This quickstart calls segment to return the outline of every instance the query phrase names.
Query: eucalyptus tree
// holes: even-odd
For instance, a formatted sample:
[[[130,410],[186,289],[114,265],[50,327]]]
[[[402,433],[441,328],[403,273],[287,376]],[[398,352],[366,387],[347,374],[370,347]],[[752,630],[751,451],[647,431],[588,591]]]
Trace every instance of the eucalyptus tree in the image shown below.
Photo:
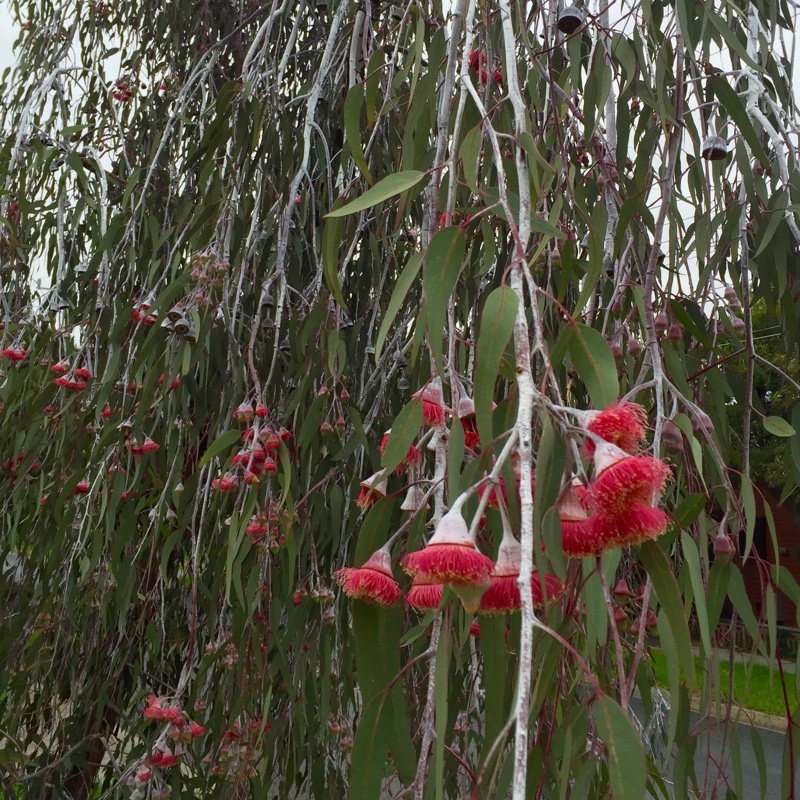
[[[742,771],[692,759],[702,732],[687,721],[695,677],[688,621],[707,667],[700,714],[732,708],[711,644],[718,625],[744,625],[759,653],[774,654],[776,593],[798,600],[800,589],[784,566],[760,562],[764,611],[755,614],[741,578],[757,519],[750,453],[753,428],[790,440],[787,452],[800,470],[796,433],[787,421],[761,415],[753,374],[774,368],[755,348],[751,308],[761,300],[792,364],[798,345],[798,115],[793,92],[794,3],[782,1],[587,3],[410,0],[406,4],[292,0],[122,3],[12,0],[7,7],[20,34],[2,88],[0,470],[0,701],[0,784],[6,797],[514,797],[668,797],[667,778],[702,797],[741,795]],[[663,644],[669,669],[670,724],[659,730],[647,653]],[[784,781],[788,797],[800,743],[788,739]],[[644,720],[629,709],[634,688],[644,697]],[[736,405],[743,432],[729,436],[729,411]],[[739,764],[734,732],[724,740]],[[719,621],[727,598],[734,618]]]

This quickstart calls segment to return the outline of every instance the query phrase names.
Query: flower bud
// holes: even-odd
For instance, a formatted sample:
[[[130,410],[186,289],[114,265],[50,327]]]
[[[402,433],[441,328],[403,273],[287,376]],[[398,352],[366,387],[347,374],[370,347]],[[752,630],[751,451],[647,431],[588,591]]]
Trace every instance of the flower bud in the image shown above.
[[[680,451],[683,447],[683,434],[680,428],[670,419],[666,420],[662,429],[662,439],[666,448],[675,451]]]
[[[714,539],[713,550],[715,560],[722,564],[730,563],[736,553],[736,548],[730,536],[720,531]]]
[[[681,340],[683,335],[683,330],[681,325],[676,321],[669,325],[669,328],[667,334],[667,338],[672,341],[676,342]]]
[[[698,410],[693,417],[692,422],[692,428],[695,433],[700,433],[704,431],[710,435],[714,430],[714,425],[710,417],[704,412]]]

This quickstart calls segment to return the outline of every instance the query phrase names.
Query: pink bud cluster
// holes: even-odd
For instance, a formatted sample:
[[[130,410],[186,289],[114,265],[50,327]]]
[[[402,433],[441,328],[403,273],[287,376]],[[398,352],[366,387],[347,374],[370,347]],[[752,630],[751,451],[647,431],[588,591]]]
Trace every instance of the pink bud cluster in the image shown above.
[[[197,283],[210,288],[221,286],[225,276],[229,272],[230,265],[228,261],[212,251],[197,252],[192,256],[191,263],[191,276]]]

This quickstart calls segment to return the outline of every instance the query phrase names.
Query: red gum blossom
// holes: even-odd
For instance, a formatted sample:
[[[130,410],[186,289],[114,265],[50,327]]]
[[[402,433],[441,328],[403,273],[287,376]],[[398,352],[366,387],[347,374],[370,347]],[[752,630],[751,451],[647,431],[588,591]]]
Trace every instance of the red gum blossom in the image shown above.
[[[593,518],[593,527],[597,538],[607,543],[604,549],[636,545],[648,540],[657,538],[665,532],[668,522],[668,518],[665,512],[660,509],[641,504],[633,504],[626,512],[617,517],[610,517],[600,516]]]
[[[439,583],[427,582],[419,578],[415,578],[406,596],[406,600],[409,606],[413,608],[421,611],[438,608],[443,594],[443,585]]]
[[[473,543],[467,540],[462,544],[450,543],[430,544],[421,550],[408,554],[403,562],[403,568],[412,576],[432,579],[434,582],[465,585],[472,584],[487,584],[494,565],[491,559],[479,552]]]
[[[598,531],[594,528],[594,518],[588,518],[581,520],[561,519],[562,542],[562,548],[565,555],[572,557],[594,556],[613,546],[599,538]]]
[[[647,417],[645,409],[638,404],[626,402],[618,402],[594,414],[585,428],[592,433],[630,453],[637,453],[645,441]],[[591,439],[587,439],[585,446],[587,454],[591,456],[595,450],[595,444]]]
[[[654,495],[660,495],[670,471],[667,465],[650,455],[624,456],[599,471],[595,479],[589,486],[589,497],[594,513],[604,517],[618,517],[629,511],[633,503],[650,505]],[[595,464],[599,466],[598,455],[602,452],[598,449]]]
[[[389,554],[380,550],[375,552],[362,567],[344,567],[333,574],[333,578],[342,586],[344,593],[351,597],[384,606],[391,606],[400,599],[401,593],[399,586],[392,576]]]
[[[511,575],[493,576],[489,587],[482,597],[478,613],[485,614],[512,612],[518,611],[521,607],[521,597],[517,582],[519,573]],[[563,585],[557,577],[552,575],[545,575],[545,588],[548,601],[558,598],[563,592]],[[541,607],[545,601],[538,572],[534,570],[531,577],[531,584],[534,606]]]

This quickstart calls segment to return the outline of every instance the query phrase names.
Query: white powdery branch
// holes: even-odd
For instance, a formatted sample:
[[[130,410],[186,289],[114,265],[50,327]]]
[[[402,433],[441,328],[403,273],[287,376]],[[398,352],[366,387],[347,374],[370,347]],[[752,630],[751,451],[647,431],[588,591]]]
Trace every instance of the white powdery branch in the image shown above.
[[[530,344],[525,305],[523,266],[531,230],[530,224],[531,214],[530,181],[525,152],[518,143],[514,149],[520,200],[518,239],[511,266],[510,284],[519,299],[513,334],[514,338],[518,391],[517,433],[520,475],[521,557],[518,585],[520,591],[522,618],[518,680],[514,713],[516,717],[512,800],[525,800],[528,751],[528,736],[532,673],[533,628],[536,622],[531,583],[534,545],[533,518],[533,498],[531,488],[532,456],[532,415],[536,392],[532,374]],[[516,40],[514,35],[509,0],[499,0],[503,37],[506,85],[514,112],[514,126],[517,139],[526,131],[527,114],[517,77]],[[535,293],[531,298],[532,306],[536,301]]]
[[[770,139],[778,163],[781,181],[786,188],[789,183],[790,175],[785,150],[785,144],[776,129],[761,109],[759,102],[762,97],[770,100],[760,75],[751,67],[745,65],[742,74],[746,77],[748,82],[746,106],[749,116],[758,121]],[[748,11],[747,50],[749,56],[757,63],[758,57],[758,41],[759,23],[758,12],[754,3],[750,3]],[[796,242],[800,242],[800,232],[792,210],[786,209],[785,216],[787,223]]]

